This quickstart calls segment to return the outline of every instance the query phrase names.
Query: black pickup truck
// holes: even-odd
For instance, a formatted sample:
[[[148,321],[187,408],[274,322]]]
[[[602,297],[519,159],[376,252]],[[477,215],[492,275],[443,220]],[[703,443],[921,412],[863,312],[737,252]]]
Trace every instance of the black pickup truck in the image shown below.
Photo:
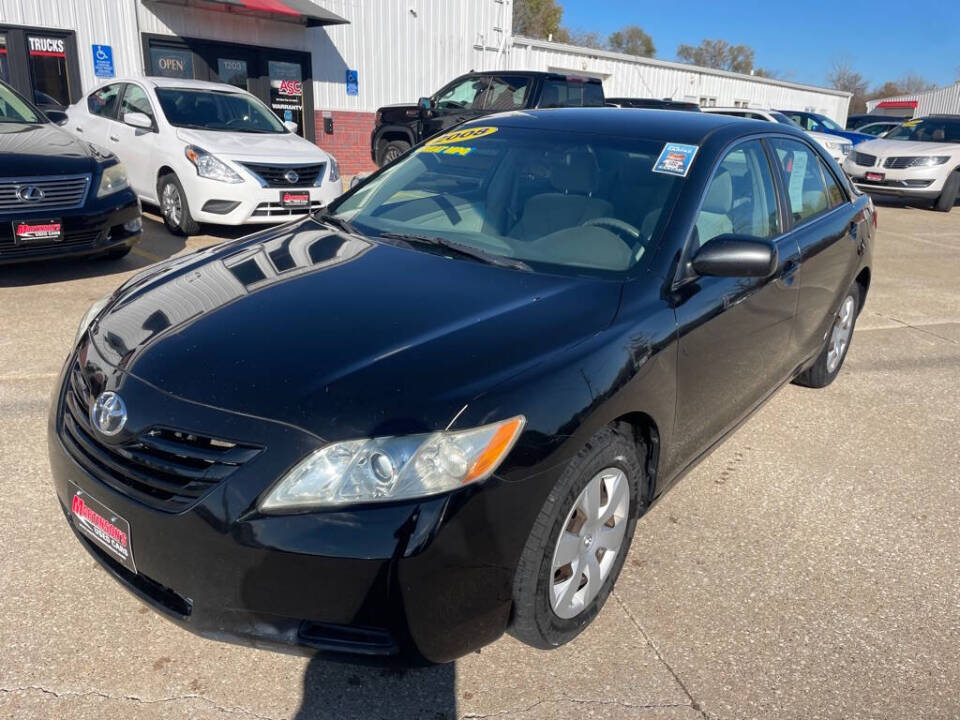
[[[377,111],[375,125],[371,138],[371,154],[378,167],[390,162],[417,143],[464,121],[494,113],[518,109],[584,106],[596,107],[605,105],[603,87],[599,79],[544,72],[522,71],[472,72],[457,78],[431,96],[422,98],[415,106],[406,104],[385,106]]]

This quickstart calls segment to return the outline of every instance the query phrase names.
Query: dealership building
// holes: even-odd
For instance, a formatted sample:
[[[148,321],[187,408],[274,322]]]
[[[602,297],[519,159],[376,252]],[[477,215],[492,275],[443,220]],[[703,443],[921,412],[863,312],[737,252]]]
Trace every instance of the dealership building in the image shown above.
[[[816,110],[844,123],[850,95],[839,91],[518,37],[512,35],[512,0],[0,0],[0,77],[44,108],[66,105],[115,78],[144,74],[222,81],[247,89],[273,108],[282,119],[297,122],[301,134],[335,154],[347,174],[372,168],[369,144],[376,108],[391,103],[415,103],[420,96],[430,95],[458,75],[471,70],[524,69],[554,71],[602,78],[607,94],[692,100],[703,104]]]

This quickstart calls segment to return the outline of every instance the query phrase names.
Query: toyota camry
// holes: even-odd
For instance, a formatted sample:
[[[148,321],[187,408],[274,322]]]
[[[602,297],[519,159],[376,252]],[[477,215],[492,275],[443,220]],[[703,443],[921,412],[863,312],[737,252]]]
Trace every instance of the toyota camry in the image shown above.
[[[320,214],[147,268],[89,308],[62,371],[49,422],[49,446],[57,497],[77,540],[122,585],[158,612],[202,636],[262,646],[391,657],[403,662],[447,662],[509,633],[539,648],[553,648],[574,639],[602,609],[627,557],[636,521],[666,490],[787,382],[821,388],[838,377],[870,285],[874,209],[819,146],[797,128],[699,113],[601,108],[523,112],[486,117],[421,144],[357,185]]]

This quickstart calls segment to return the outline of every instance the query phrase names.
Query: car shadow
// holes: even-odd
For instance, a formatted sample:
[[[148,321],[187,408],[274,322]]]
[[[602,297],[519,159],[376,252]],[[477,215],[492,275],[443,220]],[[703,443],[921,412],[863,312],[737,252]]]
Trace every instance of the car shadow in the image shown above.
[[[381,667],[351,664],[329,660],[321,656],[313,656],[304,673],[304,688],[301,706],[293,716],[294,720],[365,720],[376,717],[394,717],[406,720],[453,720],[457,717],[455,686],[455,664],[413,668]]]
[[[904,208],[923,210],[931,210],[933,201],[928,199],[904,198],[889,196],[870,195],[873,201],[877,207]],[[960,203],[960,196],[953,206],[955,207]]]

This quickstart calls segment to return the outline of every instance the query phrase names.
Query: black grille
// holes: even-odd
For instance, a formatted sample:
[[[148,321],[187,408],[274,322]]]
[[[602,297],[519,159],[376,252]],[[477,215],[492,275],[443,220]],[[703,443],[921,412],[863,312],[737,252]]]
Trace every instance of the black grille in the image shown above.
[[[91,179],[89,174],[73,176],[59,176],[28,178],[0,178],[0,212],[66,209],[80,207],[84,202]],[[33,200],[23,200],[17,193],[29,189]]]
[[[238,468],[261,452],[262,448],[230,442],[171,428],[154,428],[131,440],[117,445],[102,444],[89,423],[89,409],[92,397],[79,365],[75,363],[64,394],[60,436],[69,453],[83,468],[106,485],[150,507],[167,512],[179,512],[187,509]]]
[[[245,167],[259,177],[268,187],[285,188],[301,188],[314,186],[318,177],[322,176],[325,167],[324,163],[309,165],[283,166],[264,165],[248,163],[242,163]],[[296,174],[297,178],[292,184],[284,175],[291,170]]]
[[[28,244],[17,245],[12,234],[0,237],[0,257],[5,258],[25,257],[54,249],[61,249],[66,252],[93,249],[96,243],[100,241],[103,231],[99,230],[87,230],[75,232],[65,232],[62,240],[53,242],[32,242]]]
[[[884,167],[892,169],[902,169],[914,166],[919,161],[923,160],[923,158],[918,156],[898,156],[896,157],[890,157],[885,160]]]
[[[309,209],[305,207],[295,208],[285,207],[280,203],[260,203],[251,215],[251,217],[290,217],[302,215],[319,210],[323,207],[322,201],[311,201]]]
[[[858,152],[854,152],[854,161],[857,165],[867,167],[873,167],[876,163],[877,157],[869,154]]]

